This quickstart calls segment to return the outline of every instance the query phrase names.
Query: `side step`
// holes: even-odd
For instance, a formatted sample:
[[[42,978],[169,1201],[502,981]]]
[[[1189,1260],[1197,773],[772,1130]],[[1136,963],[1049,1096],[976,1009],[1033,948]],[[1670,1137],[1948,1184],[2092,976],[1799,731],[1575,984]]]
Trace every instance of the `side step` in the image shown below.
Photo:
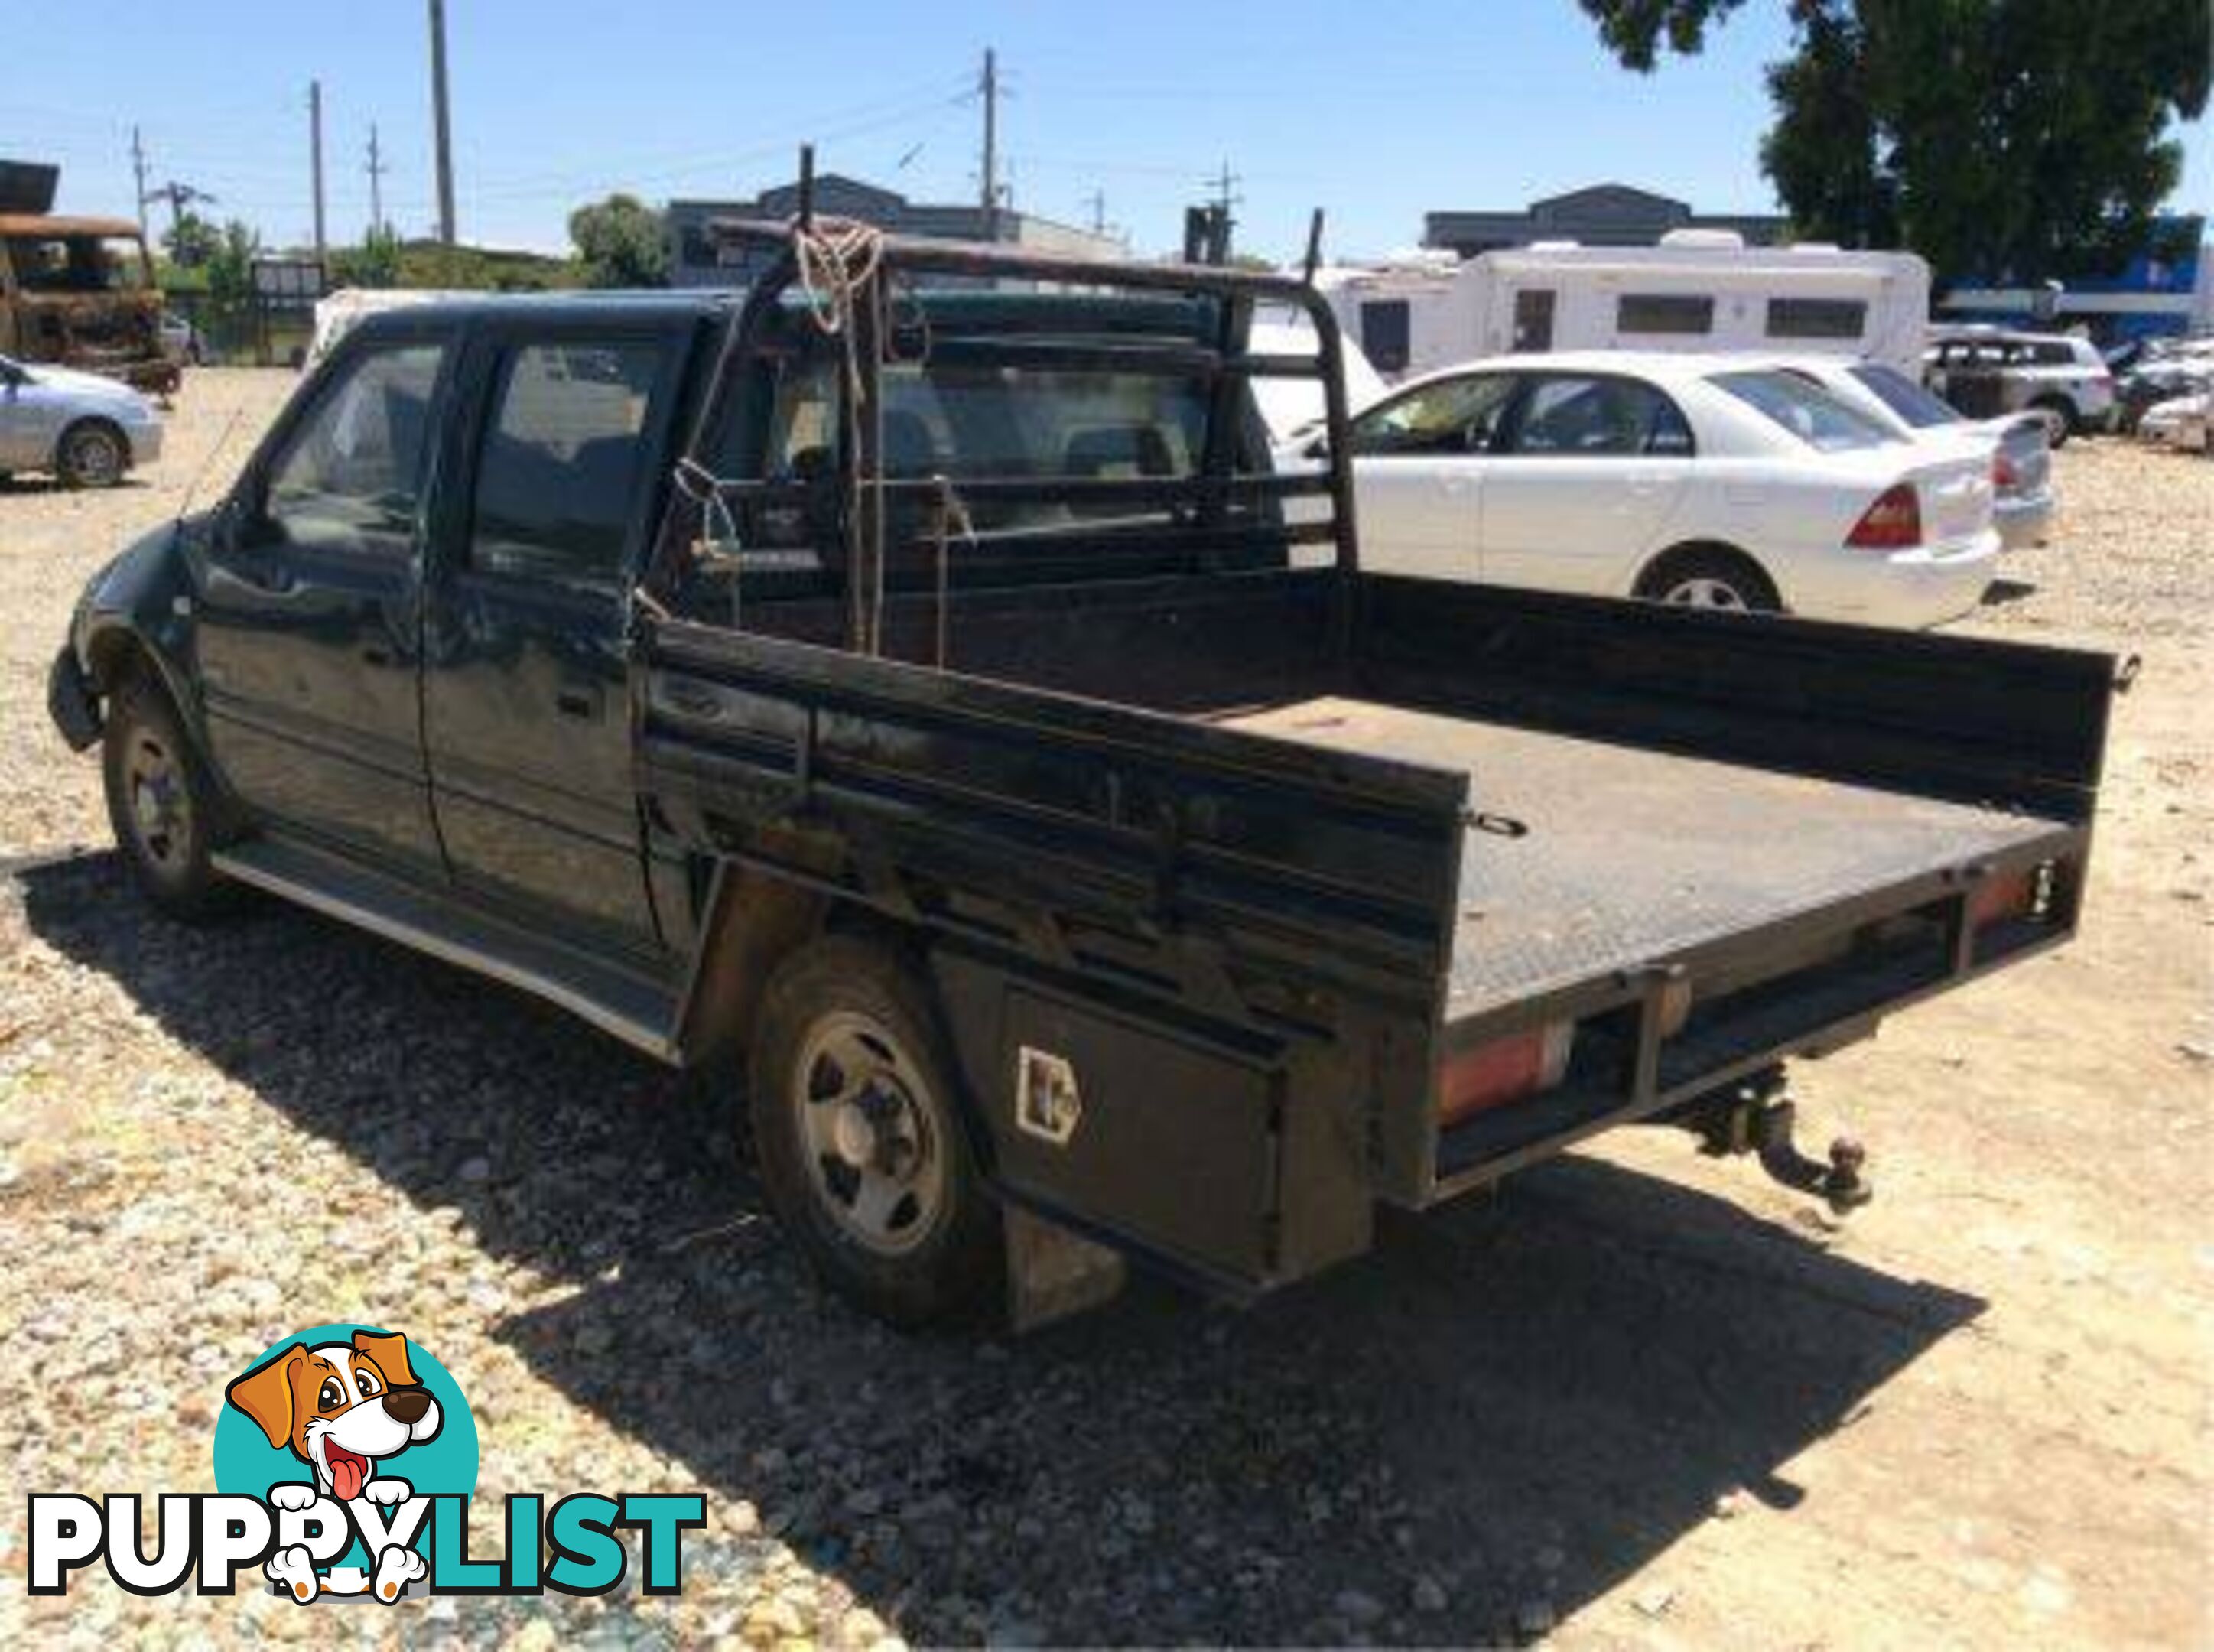
[[[213,854],[212,864],[223,874],[547,1000],[658,1059],[675,1064],[679,1055],[673,1033],[676,1000],[668,983],[589,956],[456,900],[445,900],[405,882],[293,840],[261,836],[231,846]]]

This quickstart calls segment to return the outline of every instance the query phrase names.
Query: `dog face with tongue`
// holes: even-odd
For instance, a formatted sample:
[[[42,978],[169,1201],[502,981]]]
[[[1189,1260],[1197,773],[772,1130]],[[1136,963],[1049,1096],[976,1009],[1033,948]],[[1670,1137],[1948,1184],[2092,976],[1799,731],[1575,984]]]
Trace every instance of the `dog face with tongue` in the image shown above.
[[[318,1490],[346,1502],[362,1496],[375,1477],[376,1464],[436,1435],[442,1419],[435,1399],[417,1382],[409,1363],[405,1337],[358,1331],[348,1343],[291,1346],[231,1384],[227,1398],[258,1423],[272,1446],[284,1447],[314,1468]]]

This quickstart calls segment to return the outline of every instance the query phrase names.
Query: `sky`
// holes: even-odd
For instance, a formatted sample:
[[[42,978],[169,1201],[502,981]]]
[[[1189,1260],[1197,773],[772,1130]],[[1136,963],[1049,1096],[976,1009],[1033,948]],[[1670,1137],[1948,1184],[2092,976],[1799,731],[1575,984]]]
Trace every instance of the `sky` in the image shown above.
[[[798,144],[815,140],[819,163],[927,200],[976,199],[982,116],[975,89],[984,48],[996,47],[1005,87],[1000,144],[1017,209],[1075,223],[1103,215],[1142,253],[1176,246],[1184,208],[1232,173],[1241,250],[1294,258],[1312,207],[1326,209],[1330,257],[1372,256],[1417,243],[1426,210],[1503,207],[1602,180],[1653,188],[1709,212],[1776,210],[1756,155],[1770,113],[1761,69],[1787,48],[1783,0],[1754,0],[1712,37],[1704,53],[1638,77],[1616,66],[1574,0],[1396,0],[1254,5],[1227,0],[1114,0],[1113,4],[873,0],[765,6],[727,0],[447,0],[459,231],[467,242],[562,251],[571,208],[621,188],[649,199],[748,196],[795,175]],[[154,187],[175,179],[215,196],[210,216],[245,217],[274,246],[308,242],[312,219],[307,88],[322,85],[328,229],[333,242],[357,240],[370,217],[368,142],[378,127],[385,215],[410,236],[435,224],[425,0],[203,0],[193,7],[116,0],[90,9],[0,0],[0,156],[59,161],[64,210],[128,214],[135,125]],[[2214,145],[2204,120],[2182,129],[2188,163],[2177,207],[2214,208]]]

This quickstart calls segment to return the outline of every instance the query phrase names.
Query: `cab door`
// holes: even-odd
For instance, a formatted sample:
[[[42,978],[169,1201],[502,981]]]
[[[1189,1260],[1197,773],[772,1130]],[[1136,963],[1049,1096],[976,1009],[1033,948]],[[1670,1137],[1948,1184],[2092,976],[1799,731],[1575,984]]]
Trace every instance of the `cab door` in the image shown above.
[[[1478,373],[1428,381],[1364,413],[1349,425],[1362,567],[1370,571],[1464,580],[1476,578],[1482,493],[1489,450],[1515,386],[1513,374]]]
[[[418,323],[385,328],[335,356],[249,470],[211,536],[200,572],[195,639],[211,746],[226,780],[258,817],[431,879],[444,876],[431,816],[420,734],[420,552],[437,431],[449,391],[454,333],[445,324]]]
[[[627,700],[626,598],[649,528],[657,454],[668,442],[687,333],[657,324],[509,322],[483,329],[471,348],[469,443],[451,508],[439,521],[427,623],[423,721],[436,817],[457,886],[518,918],[582,942],[651,951],[656,930],[646,887]]]

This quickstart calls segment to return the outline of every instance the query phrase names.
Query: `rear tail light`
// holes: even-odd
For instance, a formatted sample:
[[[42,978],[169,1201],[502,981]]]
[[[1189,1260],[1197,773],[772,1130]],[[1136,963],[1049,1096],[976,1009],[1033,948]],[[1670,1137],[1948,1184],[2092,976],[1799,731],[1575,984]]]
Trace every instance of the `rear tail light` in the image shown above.
[[[1967,915],[1971,928],[1978,928],[2011,919],[2046,918],[2052,909],[2056,870],[2052,862],[2042,862],[2024,870],[1987,877],[1975,885],[1968,896]]]
[[[1574,1023],[1561,1022],[1499,1039],[1448,1056],[1440,1068],[1438,1117],[1441,1126],[1449,1126],[1475,1114],[1534,1095],[1558,1085],[1566,1073],[1574,1042]]]
[[[2012,461],[2003,451],[1994,451],[1991,474],[1992,485],[1996,490],[2011,489],[2019,484],[2019,474]]]
[[[1849,548],[1882,550],[1911,548],[1921,544],[1922,532],[1918,497],[1911,483],[1901,483],[1887,490],[1870,505],[1844,541]]]

